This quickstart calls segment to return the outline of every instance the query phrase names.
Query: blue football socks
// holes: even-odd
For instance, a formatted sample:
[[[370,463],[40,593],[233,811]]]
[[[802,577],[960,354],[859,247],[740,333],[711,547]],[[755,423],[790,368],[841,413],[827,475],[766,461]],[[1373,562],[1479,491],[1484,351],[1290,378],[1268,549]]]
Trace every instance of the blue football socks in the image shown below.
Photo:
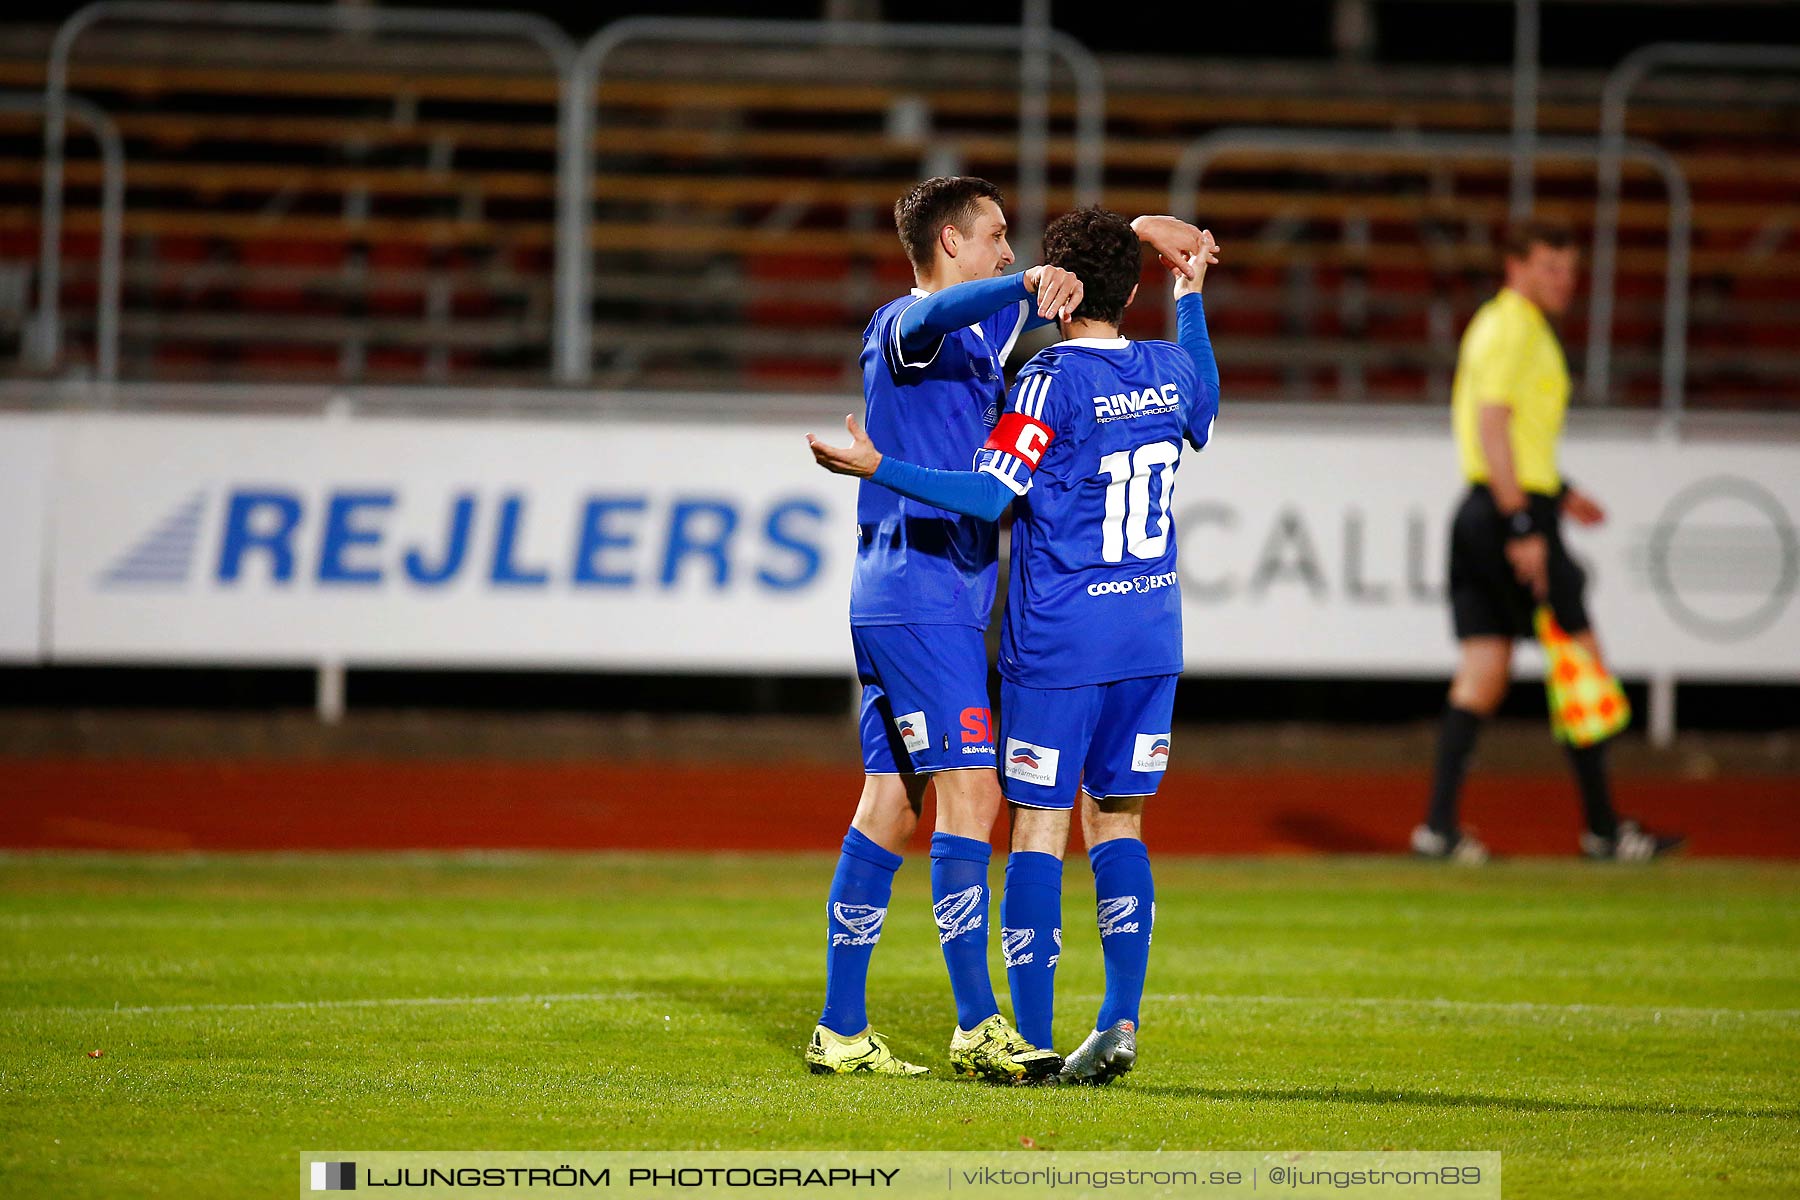
[[[1061,950],[1061,912],[1062,860],[1053,854],[1029,851],[1014,851],[1008,858],[1002,907],[1002,947],[1009,980],[1016,1027],[1025,1039],[1040,1048],[1053,1048],[1054,973]]]
[[[1089,850],[1097,891],[1097,917],[1105,965],[1106,988],[1095,1029],[1106,1030],[1122,1019],[1138,1024],[1154,918],[1154,890],[1147,850],[1141,839],[1128,838],[1105,841]]]
[[[893,876],[903,860],[853,828],[847,832],[828,896],[828,937],[825,1005],[819,1023],[841,1036],[856,1036],[869,1026],[866,1010],[866,980],[873,949],[880,937],[891,895]]]
[[[939,832],[933,835],[931,850],[931,877],[935,918],[957,1008],[959,1027],[969,1031],[998,1011],[987,964],[989,895],[987,881],[991,850],[986,842]]]

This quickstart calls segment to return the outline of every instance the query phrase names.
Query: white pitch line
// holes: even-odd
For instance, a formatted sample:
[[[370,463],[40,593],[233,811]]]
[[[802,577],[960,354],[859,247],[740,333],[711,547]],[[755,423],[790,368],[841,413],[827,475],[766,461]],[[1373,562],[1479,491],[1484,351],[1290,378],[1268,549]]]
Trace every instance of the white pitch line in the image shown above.
[[[73,1015],[157,1014],[230,1012],[303,1011],[368,1008],[443,1007],[515,1004],[617,1001],[638,1001],[653,998],[651,993],[632,991],[474,996],[373,998],[197,1004],[43,1008],[15,1007],[3,1010],[11,1014],[54,1013]]]
[[[1800,1020],[1800,1009],[1758,1009],[1714,1008],[1670,1005],[1554,1004],[1531,1002],[1472,1001],[1446,998],[1291,996],[1267,995],[1227,995],[1172,993],[1144,996],[1145,1001],[1202,1004],[1255,1004],[1324,1007],[1341,1006],[1370,1008],[1407,1007],[1463,1011],[1510,1012],[1539,1015],[1571,1015],[1624,1016],[1644,1018],[1753,1019]]]
[[[1800,1009],[1744,1009],[1677,1006],[1478,1001],[1443,998],[1353,997],[1178,993],[1149,994],[1143,998],[1150,1002],[1207,1005],[1279,1005],[1308,1007],[1411,1008],[1538,1015],[1610,1016],[1657,1020],[1666,1017],[1675,1019],[1800,1020]],[[13,1007],[1,1011],[14,1015],[55,1013],[65,1015],[143,1015],[226,1012],[322,1011],[337,1009],[439,1007],[596,1002],[639,1002],[657,998],[656,992],[622,991],[466,996],[441,996],[98,1007]],[[1065,993],[1063,999],[1095,999],[1097,994]]]

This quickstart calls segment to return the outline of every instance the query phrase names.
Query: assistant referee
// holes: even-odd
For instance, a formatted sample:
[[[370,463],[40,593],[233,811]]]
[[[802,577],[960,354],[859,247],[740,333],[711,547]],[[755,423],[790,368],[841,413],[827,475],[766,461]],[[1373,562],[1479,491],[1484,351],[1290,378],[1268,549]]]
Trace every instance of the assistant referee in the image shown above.
[[[1476,312],[1462,338],[1453,386],[1452,415],[1461,469],[1470,486],[1453,519],[1448,586],[1460,658],[1440,730],[1427,820],[1412,831],[1412,848],[1419,856],[1473,863],[1486,861],[1487,847],[1458,824],[1459,793],[1481,724],[1496,711],[1508,691],[1514,639],[1533,636],[1533,611],[1547,601],[1560,627],[1603,662],[1584,600],[1586,573],[1568,554],[1561,536],[1561,516],[1594,526],[1606,518],[1599,504],[1561,478],[1557,452],[1570,391],[1567,363],[1549,320],[1566,312],[1575,289],[1578,253],[1568,229],[1534,220],[1509,229],[1504,249],[1505,286]],[[1567,750],[1584,809],[1586,829],[1578,841],[1583,854],[1595,859],[1644,860],[1665,853],[1684,839],[1651,833],[1613,810],[1603,743]]]

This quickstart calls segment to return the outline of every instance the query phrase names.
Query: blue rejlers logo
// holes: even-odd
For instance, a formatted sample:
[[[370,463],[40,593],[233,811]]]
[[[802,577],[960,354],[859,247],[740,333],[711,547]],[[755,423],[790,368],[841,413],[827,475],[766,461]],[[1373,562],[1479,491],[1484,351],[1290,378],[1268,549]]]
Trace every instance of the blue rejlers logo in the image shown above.
[[[154,585],[179,585],[188,582],[199,543],[206,500],[205,492],[199,492],[184,500],[178,508],[111,564],[100,576],[99,583],[102,588]]]
[[[356,1190],[356,1164],[352,1162],[313,1162],[311,1166],[311,1191]]]

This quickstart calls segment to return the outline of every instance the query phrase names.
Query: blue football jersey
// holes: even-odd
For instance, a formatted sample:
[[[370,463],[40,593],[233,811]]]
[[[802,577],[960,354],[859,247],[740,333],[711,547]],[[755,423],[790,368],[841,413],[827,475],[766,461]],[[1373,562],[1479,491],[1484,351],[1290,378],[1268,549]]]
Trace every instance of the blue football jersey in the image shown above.
[[[966,471],[997,420],[1006,396],[1004,365],[1031,312],[1029,301],[1009,305],[985,320],[945,335],[930,352],[909,357],[900,346],[898,326],[901,313],[928,293],[916,290],[877,309],[864,334],[860,360],[866,406],[864,424],[875,445],[905,461],[945,470]],[[956,624],[986,628],[997,581],[998,526],[909,499],[866,479],[858,485],[858,550],[852,579],[850,617],[852,624]]]
[[[1010,582],[999,665],[1004,677],[1030,688],[1065,688],[1182,671],[1181,601],[1173,510],[1175,483],[1184,444],[1200,449],[1208,442],[1218,407],[1217,390],[1201,380],[1187,352],[1172,342],[1117,339],[1068,340],[1037,353],[1020,374],[1009,406],[977,460],[977,468],[995,475],[1021,498],[1014,505]]]

